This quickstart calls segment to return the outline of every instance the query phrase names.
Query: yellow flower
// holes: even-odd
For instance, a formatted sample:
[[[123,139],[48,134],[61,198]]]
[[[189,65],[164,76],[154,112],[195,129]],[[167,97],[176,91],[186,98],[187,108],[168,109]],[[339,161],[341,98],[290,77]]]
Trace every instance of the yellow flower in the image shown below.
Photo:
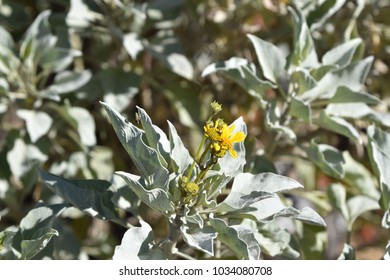
[[[243,132],[236,132],[233,136],[232,134],[235,128],[235,125],[231,125],[230,127],[225,124],[222,128],[222,131],[220,137],[220,145],[222,150],[228,150],[233,158],[237,158],[237,153],[233,148],[233,144],[244,140],[246,136]]]

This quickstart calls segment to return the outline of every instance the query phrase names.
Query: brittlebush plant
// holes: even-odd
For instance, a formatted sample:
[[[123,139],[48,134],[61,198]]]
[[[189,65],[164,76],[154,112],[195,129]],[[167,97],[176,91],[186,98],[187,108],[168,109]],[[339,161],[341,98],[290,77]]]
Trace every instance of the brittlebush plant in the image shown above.
[[[326,225],[323,220],[313,209],[306,207],[299,210],[285,204],[278,193],[282,191],[303,187],[298,181],[272,173],[253,174],[243,172],[246,161],[244,141],[246,137],[246,127],[241,117],[229,125],[222,119],[217,116],[223,107],[216,102],[212,102],[210,116],[203,126],[204,135],[193,158],[186,149],[174,126],[168,121],[169,132],[168,136],[158,127],[154,125],[145,111],[139,107],[137,114],[142,129],[131,123],[106,103],[102,104],[119,139],[139,171],[139,176],[122,171],[116,171],[111,187],[109,182],[94,180],[74,181],[66,180],[46,172],[41,172],[44,184],[74,206],[95,217],[110,220],[129,228],[126,232],[121,244],[115,248],[114,259],[132,259],[215,258],[258,259],[262,257],[262,252],[273,255],[284,254],[297,258],[300,254],[291,247],[288,233],[273,222],[277,216],[289,217],[320,226]],[[166,219],[169,226],[166,237],[155,240],[152,227],[140,216],[140,205],[145,205],[157,211]],[[117,216],[118,208],[128,212],[139,220],[138,225],[132,225]],[[284,232],[284,240],[273,239],[271,232]]]

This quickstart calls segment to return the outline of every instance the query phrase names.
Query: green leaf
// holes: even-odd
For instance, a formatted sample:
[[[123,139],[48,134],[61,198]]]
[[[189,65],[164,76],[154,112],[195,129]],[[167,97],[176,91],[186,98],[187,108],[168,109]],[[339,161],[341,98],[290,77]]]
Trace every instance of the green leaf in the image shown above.
[[[1,26],[0,27],[0,46],[3,47],[4,47],[10,50],[13,50],[15,46],[15,43],[12,36],[6,29]]]
[[[189,152],[185,147],[174,126],[168,121],[169,129],[170,152],[170,157],[175,167],[174,168],[175,172],[180,173],[178,174],[183,174],[187,169],[193,162],[193,158],[190,156]]]
[[[341,86],[339,87],[338,87],[335,93],[328,101],[330,103],[365,103],[368,105],[376,105],[382,102],[381,101],[381,100],[376,97],[375,96],[368,93],[363,92],[359,92],[353,91],[347,87]]]
[[[245,59],[236,57],[229,58],[229,60],[212,64],[208,66],[204,69],[202,73],[202,77],[209,75],[216,72],[221,72],[223,75],[237,83],[251,95],[259,100],[262,105],[265,102],[264,97],[267,90],[274,87],[274,86],[271,82],[263,80],[258,77],[256,72],[256,68],[254,64]]]
[[[339,117],[356,120],[361,120],[372,121],[387,127],[390,127],[390,113],[376,111],[364,103],[341,103],[339,104],[329,104],[326,109],[326,114],[335,116]]]
[[[322,63],[325,65],[337,65],[338,67],[342,67],[346,66],[351,63],[354,54],[359,45],[363,43],[361,38],[355,38],[340,45],[326,52],[322,58]]]
[[[275,215],[287,207],[283,204],[278,196],[275,196],[264,199],[252,204],[249,208],[242,209],[237,213],[244,213],[251,216],[260,222],[263,222],[268,219],[268,220],[272,220]]]
[[[34,143],[40,138],[48,132],[53,122],[52,118],[46,113],[44,112],[30,110],[20,109],[17,112],[18,117],[19,117],[24,120],[25,120],[28,134],[29,134],[31,142]]]
[[[297,188],[303,188],[303,186],[298,182],[287,177],[271,173],[263,173],[254,175],[249,173],[240,173],[235,178],[230,193],[223,202],[219,205],[218,209],[221,211],[230,211],[245,208],[261,200],[270,198],[274,196],[273,194],[284,190],[289,190]]]
[[[250,223],[246,223],[244,222],[240,224],[232,226],[238,233],[239,238],[245,242],[247,244],[248,250],[249,259],[252,260],[259,260],[261,251],[258,239],[257,238],[258,233],[257,226]]]
[[[317,99],[328,99],[332,98],[335,94],[338,87],[342,86],[347,87],[352,91],[360,91],[365,83],[366,79],[373,61],[373,57],[368,57],[363,60],[351,63],[346,66],[329,72],[324,75],[322,79],[318,81],[317,85],[313,88],[300,95],[300,99],[310,102]]]
[[[341,9],[341,7],[345,4],[346,0],[327,0],[317,3],[313,3],[315,6],[315,8],[309,12],[307,16],[307,20],[311,30],[315,30],[320,28],[324,26],[327,19],[331,17],[334,14]]]
[[[90,27],[93,22],[100,17],[98,13],[91,11],[86,3],[82,0],[72,0],[69,2],[71,2],[69,11],[66,16],[66,22],[67,26],[78,29],[86,28]]]
[[[111,108],[108,104],[101,102],[107,113],[117,135],[120,141],[130,156],[140,172],[142,177],[148,184],[148,188],[160,188],[166,192],[168,188],[169,176],[168,170],[161,164],[158,154],[156,150],[146,145],[143,139],[145,133],[129,122],[115,110]]]
[[[350,245],[348,244],[344,244],[343,250],[339,257],[338,256],[338,260],[356,260],[356,256],[354,248]]]
[[[65,71],[59,73],[55,76],[54,81],[49,87],[39,92],[41,95],[46,96],[57,95],[72,92],[77,90],[86,84],[91,78],[93,74],[88,70],[86,70],[81,72]]]
[[[217,233],[212,227],[208,226],[202,228],[196,227],[190,227],[186,225],[182,225],[180,229],[184,240],[189,246],[195,249],[199,250],[212,256],[214,256],[213,241],[217,237]]]
[[[347,227],[350,232],[351,230],[354,222],[359,216],[365,212],[373,210],[376,210],[380,208],[378,203],[377,201],[372,199],[365,196],[354,196],[347,201],[347,205],[349,213],[349,218]]]
[[[115,251],[113,256],[113,260],[157,260],[166,259],[166,257],[162,251],[158,248],[153,248],[155,243],[154,239],[154,235],[151,227],[144,221],[140,220],[140,227],[133,227],[128,229],[125,233],[119,246],[116,246]]]
[[[375,200],[379,200],[380,194],[377,189],[372,173],[361,163],[357,161],[352,157],[348,151],[343,152],[343,157],[345,161],[344,167],[345,173],[343,180],[344,183],[348,185],[355,190],[360,194],[365,195]]]
[[[44,71],[48,73],[53,72],[58,72],[63,71],[69,67],[73,61],[75,57],[79,57],[82,56],[82,52],[78,50],[56,47],[54,47],[49,49],[44,53],[39,56],[39,60],[36,62],[42,67]]]
[[[317,85],[317,83],[316,79],[312,76],[308,70],[303,68],[298,68],[291,74],[290,79],[290,83],[293,87],[293,92],[294,90],[295,95],[300,95],[305,92],[313,88]]]
[[[132,33],[128,33],[123,36],[123,45],[125,49],[133,60],[135,60],[140,52],[144,50],[144,47],[142,42],[138,36],[138,34],[131,32]]]
[[[30,240],[23,240],[21,243],[21,259],[26,260],[32,259],[33,257],[45,248],[53,236],[58,236],[59,234],[57,230],[50,228],[39,228],[34,234],[35,238]]]
[[[381,206],[386,212],[382,220],[382,226],[386,228],[390,228],[390,172],[388,172],[388,168],[390,165],[390,134],[385,132],[379,128],[375,127],[374,125],[370,125],[367,130],[368,142],[368,149],[369,153],[370,161],[380,185],[381,193]]]
[[[95,122],[92,116],[89,111],[84,108],[80,107],[71,107],[67,110],[69,114],[77,124],[77,130],[80,137],[81,143],[85,145],[86,146],[92,146],[96,145],[95,124]]]
[[[307,123],[310,124],[312,123],[312,113],[310,104],[297,98],[293,97],[291,99],[290,110],[289,112],[291,116],[301,119]]]
[[[45,155],[34,145],[26,144],[23,140],[19,138],[15,140],[14,145],[11,150],[7,154],[7,161],[11,170],[12,174],[18,178],[20,178],[27,174],[36,166],[44,162],[49,158]]]
[[[321,111],[320,116],[316,119],[314,119],[314,123],[318,125],[320,127],[325,129],[345,136],[351,139],[360,143],[362,143],[362,139],[359,133],[355,128],[355,127],[348,122],[344,119],[339,117],[331,116],[327,115],[325,111]]]
[[[313,140],[309,147],[303,148],[306,152],[309,159],[314,163],[326,174],[333,177],[338,178],[344,178],[344,170],[343,168],[344,160],[341,152],[332,146],[325,144],[316,144]]]
[[[346,191],[344,186],[340,184],[336,183],[334,183],[327,189],[327,193],[329,198],[329,200],[333,206],[335,208],[339,210],[343,216],[346,222],[348,222],[350,218],[349,211],[346,201]]]
[[[310,207],[304,207],[303,209],[299,210],[292,207],[287,207],[282,210],[274,215],[274,217],[286,217],[293,218],[299,220],[308,224],[319,226],[326,227],[326,224],[322,217]]]
[[[248,250],[248,245],[240,238],[237,230],[232,227],[228,226],[224,220],[218,218],[214,218],[211,214],[209,220],[210,226],[218,233],[217,238],[232,250],[238,257],[238,258],[249,259],[250,257]]]
[[[111,200],[113,194],[110,188],[112,183],[102,180],[68,180],[47,172],[41,170],[40,175],[45,185],[51,190],[61,197],[67,202],[71,204],[75,207],[93,217],[105,220],[107,219],[120,222],[116,211],[115,206]]]
[[[115,173],[123,178],[132,190],[140,199],[143,202],[152,208],[160,212],[164,213],[168,211],[175,211],[171,203],[170,198],[167,192],[160,188],[147,189],[142,183],[141,177],[137,176],[124,172],[119,171]]]
[[[164,167],[168,167],[167,161],[170,160],[170,142],[167,137],[165,133],[158,127],[152,123],[152,121],[147,113],[141,108],[137,106],[139,119],[145,132],[145,134],[147,141],[147,145],[156,150],[157,150],[161,163]]]
[[[318,64],[318,59],[313,40],[308,26],[305,18],[302,12],[298,9],[294,9],[289,6],[289,10],[291,14],[294,31],[294,48],[291,57],[291,65],[295,67],[310,68],[316,67]]]
[[[296,141],[296,135],[294,131],[290,128],[286,126],[280,124],[280,113],[279,109],[276,104],[276,102],[272,102],[267,104],[269,105],[267,106],[265,119],[266,121],[266,125],[270,130],[278,132],[282,132],[289,140],[289,141],[294,142]]]
[[[384,256],[384,260],[390,260],[390,242],[389,242],[386,247],[386,251]]]
[[[286,64],[286,60],[282,51],[272,44],[261,39],[253,35],[249,34],[247,36],[251,41],[255,49],[258,61],[263,73],[264,77],[275,84],[277,81],[279,76],[284,73]]]
[[[275,221],[270,222],[265,224],[258,225],[259,231],[257,235],[261,249],[261,251],[270,256],[284,255],[284,252],[289,249],[289,244],[292,236]],[[295,251],[295,253],[291,258],[299,258],[299,253]]]

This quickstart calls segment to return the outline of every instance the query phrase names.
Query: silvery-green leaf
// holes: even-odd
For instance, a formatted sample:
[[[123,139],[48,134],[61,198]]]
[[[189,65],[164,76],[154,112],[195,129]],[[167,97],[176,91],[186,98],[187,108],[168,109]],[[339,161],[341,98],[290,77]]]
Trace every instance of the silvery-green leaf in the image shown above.
[[[344,67],[331,71],[324,75],[322,79],[318,81],[317,86],[307,91],[300,96],[301,99],[310,102],[314,100],[319,98],[324,99],[328,99],[333,97],[338,87],[342,86],[347,87],[352,91],[360,91],[365,83],[366,79],[373,61],[373,57],[368,57],[363,60],[351,63]]]
[[[156,150],[157,150],[161,163],[165,168],[169,167],[167,162],[170,158],[169,154],[170,152],[170,143],[165,133],[158,127],[152,123],[152,121],[146,112],[141,108],[137,106],[138,111],[138,115],[141,123],[144,130],[147,141],[147,145]]]
[[[51,126],[53,121],[52,119],[47,113],[43,112],[23,109],[19,109],[17,112],[17,115],[24,120],[25,120],[28,134],[29,134],[31,142],[35,143],[36,141],[48,132]]]
[[[261,251],[258,239],[257,238],[258,231],[256,227],[251,227],[247,225],[249,224],[241,223],[243,224],[231,226],[238,232],[238,234],[239,238],[244,241],[247,245],[248,249],[248,256],[250,260],[259,260]]]
[[[290,110],[289,112],[291,116],[304,120],[306,123],[311,124],[312,120],[311,107],[309,103],[294,97],[291,98]]]
[[[259,226],[259,231],[257,235],[262,252],[270,256],[282,255],[285,250],[289,247],[291,236],[287,231],[283,229],[275,222],[270,222]],[[300,255],[297,251],[295,258],[296,258]]]
[[[125,233],[121,241],[120,245],[116,246],[115,251],[113,256],[113,260],[153,260],[166,259],[166,257],[162,251],[158,248],[154,249],[153,246],[155,242],[154,239],[154,235],[152,229],[149,224],[141,220],[140,221],[140,227],[133,227],[128,229]]]
[[[313,40],[308,26],[306,20],[304,16],[300,10],[289,7],[289,10],[291,14],[294,31],[294,49],[291,57],[291,61],[292,65],[296,67],[311,68],[318,66],[318,59]]]
[[[59,73],[55,76],[54,81],[49,87],[41,91],[40,90],[40,94],[44,96],[57,95],[71,92],[75,91],[85,85],[91,78],[93,74],[88,70],[86,70],[81,72],[64,71]]]
[[[212,256],[214,255],[213,244],[214,239],[217,237],[217,233],[212,227],[208,226],[201,228],[193,227],[195,228],[190,228],[184,224],[180,229],[184,240],[189,246],[195,249],[199,250]]]
[[[326,224],[322,217],[310,207],[305,207],[300,210],[296,209],[292,207],[287,207],[275,214],[275,217],[287,217],[296,219],[309,224],[319,226],[326,227]]]
[[[339,86],[341,87],[338,87],[335,93],[328,101],[330,103],[360,103],[358,102],[364,103],[368,105],[376,105],[380,103],[381,102],[378,98],[371,94],[363,92],[352,91],[350,88],[343,86]]]
[[[10,50],[13,50],[15,45],[12,35],[4,28],[1,25],[0,28],[0,46],[2,46]]]
[[[193,163],[193,158],[191,157],[189,152],[185,147],[181,139],[177,133],[176,129],[168,120],[169,130],[170,152],[170,157],[174,166],[174,170],[179,173],[182,174],[186,171],[189,166]]]
[[[357,217],[358,217],[365,212],[379,209],[380,207],[377,201],[367,197],[359,195],[360,196],[355,196],[351,198],[347,201],[347,205],[349,212],[348,230],[352,230],[352,228],[353,224]]]
[[[347,206],[346,199],[346,191],[344,186],[340,184],[336,183],[333,183],[327,190],[328,196],[330,201],[333,206],[341,212],[346,222],[348,222],[350,218],[349,215],[349,210]]]
[[[309,159],[314,163],[326,174],[333,177],[338,178],[344,178],[344,170],[343,168],[344,160],[341,152],[332,146],[325,144],[318,144],[312,141],[309,147],[304,148],[306,152]]]
[[[359,133],[353,125],[352,125],[344,119],[339,117],[333,116],[329,116],[325,111],[321,111],[320,115],[318,118],[314,119],[314,123],[318,125],[320,127],[325,129],[345,136],[351,139],[360,143],[362,143],[362,139]]]
[[[165,167],[161,165],[158,154],[156,150],[146,145],[143,139],[144,133],[139,129],[128,121],[115,110],[111,108],[108,104],[101,102],[107,112],[112,125],[120,141],[130,156],[140,172],[142,177],[147,183],[147,188],[153,189],[154,188],[160,188],[164,191],[168,190],[169,175],[168,171]]]
[[[232,227],[228,226],[224,220],[218,218],[214,218],[211,214],[209,220],[210,226],[218,233],[217,238],[223,243],[231,249],[238,257],[238,258],[249,259],[250,256],[248,250],[248,245],[239,237],[239,233]]]
[[[303,5],[307,5],[311,2],[313,6],[314,4],[314,9],[311,9],[307,15],[307,20],[312,31],[321,28],[325,25],[326,20],[328,19],[338,11],[339,11],[344,4],[345,4],[346,0],[325,0],[318,2],[309,1]]]
[[[233,148],[237,153],[237,158],[233,158],[228,151],[223,158],[219,159],[218,163],[220,168],[219,172],[229,176],[233,177],[242,172],[246,162],[245,155],[245,148],[244,141],[237,143],[233,143]],[[237,118],[230,126],[234,125],[235,129],[233,130],[232,135],[238,132],[242,132],[247,136],[247,128],[245,123],[242,117]]]
[[[68,112],[77,124],[77,130],[79,134],[81,142],[85,145],[88,146],[92,146],[96,145],[95,124],[95,122],[92,116],[89,111],[81,107],[69,107]]]
[[[164,213],[168,211],[175,211],[171,203],[170,198],[167,192],[161,188],[157,188],[147,189],[140,181],[140,177],[124,172],[119,171],[114,174],[120,175],[125,181],[128,185],[140,199],[143,202],[152,208],[160,212]]]
[[[54,47],[49,49],[44,53],[39,56],[39,60],[38,62],[41,67],[48,73],[53,72],[58,72],[63,71],[69,67],[73,61],[75,57],[79,57],[82,56],[81,51],[73,49],[63,48],[58,47]]]
[[[351,187],[355,189],[361,194],[365,195],[375,200],[379,200],[380,194],[376,187],[376,185],[372,173],[361,163],[357,161],[352,157],[348,151],[344,151],[343,155],[345,162],[344,166],[345,174],[344,179],[343,177],[343,182],[347,184]]]
[[[245,59],[237,57],[233,57],[226,61],[214,63],[208,66],[203,70],[202,75],[203,77],[216,72],[221,73],[228,78],[234,81],[238,84],[244,89],[251,95],[259,100],[261,104],[265,102],[264,100],[264,96],[267,90],[274,87],[274,86],[271,82],[263,80],[259,78],[256,72],[256,68],[254,64]]]
[[[299,95],[313,88],[317,85],[317,81],[316,80],[307,69],[301,68],[297,68],[290,76],[290,82],[293,88],[292,89],[296,95]]]
[[[344,244],[343,250],[339,257],[338,256],[338,260],[356,260],[356,256],[354,248],[350,245],[348,244]]]
[[[278,83],[277,82],[278,77],[285,71],[286,60],[282,51],[274,45],[259,38],[253,35],[249,34],[248,33],[248,37],[251,41],[255,49],[256,55],[263,74],[265,78],[274,83]]]
[[[338,67],[342,67],[348,65],[352,60],[354,54],[359,45],[363,42],[361,38],[355,38],[331,49],[331,50],[327,51],[322,58],[322,63],[326,65],[337,65]]]
[[[302,188],[303,186],[298,182],[287,177],[271,173],[263,173],[254,175],[249,173],[241,173],[235,177],[230,193],[226,198],[219,206],[220,211],[230,211],[245,208],[261,200],[265,199],[272,198],[273,194],[285,190],[290,190],[296,188]]]
[[[131,32],[126,34],[123,37],[123,45],[125,49],[134,61],[137,57],[138,53],[142,51],[144,48],[142,42],[136,33]]]
[[[51,190],[78,209],[88,214],[93,217],[115,221],[119,221],[115,207],[115,206],[111,200],[113,194],[110,188],[111,184],[110,182],[103,180],[68,180],[47,172],[41,170],[40,175],[45,185]]]
[[[281,124],[280,123],[280,111],[276,104],[276,102],[275,102],[268,103],[268,107],[267,105],[265,120],[266,118],[266,126],[271,130],[279,132],[282,132],[290,141],[295,142],[296,140],[296,136],[293,130],[290,128]]]
[[[384,260],[390,260],[390,242],[389,242],[386,247],[386,251],[384,256]]]
[[[189,209],[186,204],[186,206],[184,208],[184,217],[188,225],[188,223],[196,224],[199,228],[203,228],[204,224],[204,221],[202,217],[197,210],[193,208]]]
[[[25,60],[30,59],[37,54],[41,53],[42,54],[48,49],[54,46],[56,40],[52,35],[48,19],[51,14],[51,11],[45,10],[38,15],[28,29],[25,34],[21,44],[20,51],[20,57]]]
[[[368,149],[369,153],[370,161],[380,185],[381,193],[381,205],[383,209],[387,211],[384,216],[382,222],[382,226],[386,228],[390,228],[390,172],[388,172],[388,168],[390,165],[390,135],[379,128],[375,127],[374,125],[370,125],[367,130],[368,140]]]
[[[46,161],[48,157],[41,152],[37,147],[33,145],[27,144],[21,139],[16,139],[12,148],[7,154],[7,161],[10,167],[12,174],[18,178],[20,178],[28,173],[32,168],[38,164]]]
[[[390,128],[390,114],[386,112],[382,112],[376,111],[364,103],[341,103],[339,104],[329,104],[326,109],[326,113],[329,115],[357,120],[366,120],[375,122]]]
[[[244,213],[251,216],[260,222],[264,222],[267,219],[272,220],[275,214],[279,213],[281,211],[286,208],[284,204],[281,201],[279,197],[276,196],[264,199],[252,204],[251,206],[245,209],[241,209],[238,213]]]
[[[66,25],[72,28],[81,29],[90,27],[93,22],[99,19],[102,20],[103,16],[102,15],[91,10],[85,2],[86,1],[80,0],[71,0],[70,9],[66,16]]]
[[[172,45],[176,45],[179,42],[171,43],[178,40],[175,38],[167,38],[173,41],[168,43],[169,40],[162,39],[157,47],[145,42],[144,46],[149,53],[169,69],[176,74],[189,80],[192,80],[194,76],[194,69],[189,59],[177,50],[179,49]]]
[[[52,228],[39,228],[37,231],[36,230],[32,239],[24,240],[21,243],[21,259],[26,260],[32,259],[33,257],[45,248],[53,236],[57,236],[59,235],[58,231]]]
[[[137,216],[138,215],[139,205],[141,201],[134,191],[129,187],[124,179],[120,176],[113,176],[112,181],[114,182],[112,182],[115,188],[115,192],[112,198],[111,199],[114,204],[121,209],[122,209],[131,213],[135,216]]]

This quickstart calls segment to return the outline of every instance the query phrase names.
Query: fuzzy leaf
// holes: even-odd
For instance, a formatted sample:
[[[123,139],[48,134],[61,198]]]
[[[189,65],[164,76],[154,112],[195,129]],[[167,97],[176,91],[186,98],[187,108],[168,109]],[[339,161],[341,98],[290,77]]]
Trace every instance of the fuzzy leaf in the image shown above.
[[[199,250],[212,256],[214,255],[213,244],[214,239],[217,237],[217,233],[212,227],[208,226],[201,228],[190,228],[187,226],[183,225],[180,229],[184,240],[189,246],[195,249]]]
[[[310,104],[299,99],[292,96],[290,110],[289,112],[292,116],[302,120],[309,124],[313,123],[312,122],[311,109]]]
[[[173,211],[175,210],[171,204],[169,196],[166,191],[160,188],[147,189],[144,185],[140,183],[140,177],[121,171],[114,173],[118,175],[125,180],[128,185],[140,199],[142,201],[149,206],[154,209],[160,212]]]
[[[349,216],[349,212],[346,201],[346,191],[344,185],[334,183],[327,190],[328,195],[330,201],[333,206],[334,207],[340,211],[344,218],[346,222],[348,222],[350,218]]]
[[[91,115],[89,111],[84,108],[80,107],[70,107],[68,110],[69,115],[72,117],[77,124],[77,130],[80,137],[81,142],[85,145],[88,146],[95,146],[96,144],[95,126],[95,122],[92,115]]]
[[[355,38],[340,45],[326,52],[322,58],[322,63],[325,65],[337,65],[338,67],[342,67],[348,65],[352,60],[354,54],[359,45],[362,43],[362,39],[358,38]]]
[[[377,201],[372,199],[365,196],[355,196],[353,197],[347,201],[347,206],[349,211],[348,230],[352,230],[352,227],[354,222],[359,216],[365,212],[373,210],[376,210],[380,208],[378,203]]]
[[[173,163],[175,166],[175,172],[182,174],[183,174],[192,163],[193,162],[193,158],[191,157],[189,152],[185,147],[174,126],[168,121],[169,129],[170,152],[170,158],[172,159]]]
[[[347,87],[343,86],[339,86],[341,87],[338,87],[334,95],[327,101],[330,103],[360,103],[358,102],[364,103],[368,105],[376,105],[380,103],[382,101],[376,97],[375,96],[368,93],[363,92],[359,92],[353,91]]]
[[[28,134],[29,134],[31,142],[35,143],[36,141],[48,132],[51,126],[53,121],[52,119],[47,113],[38,111],[27,110],[23,109],[19,109],[17,112],[17,115],[24,120],[25,120]]]
[[[58,236],[59,234],[57,230],[50,228],[39,228],[34,234],[35,238],[33,239],[27,240],[23,240],[21,243],[21,259],[26,260],[32,259],[33,257],[45,248],[53,236]]]
[[[251,41],[255,49],[258,61],[263,73],[264,77],[273,83],[277,83],[278,78],[284,70],[286,64],[286,60],[282,51],[272,44],[261,39],[253,35],[249,34],[248,33],[248,37]]]
[[[211,74],[212,73],[219,72],[228,78],[234,81],[238,84],[244,89],[251,95],[256,98],[261,102],[259,103],[264,103],[264,96],[267,90],[275,86],[271,82],[263,80],[258,77],[256,72],[256,68],[254,64],[245,59],[236,57],[229,58],[229,60],[212,64],[208,66],[203,70],[202,75],[203,77]]]
[[[316,144],[313,140],[309,147],[305,148],[308,158],[313,162],[326,174],[333,177],[338,178],[342,178],[344,175],[344,171],[343,167],[344,161],[343,157],[339,150],[338,150],[332,146],[325,144]]]
[[[331,116],[327,115],[325,111],[321,111],[320,115],[317,120],[315,118],[314,123],[321,127],[325,129],[345,136],[351,139],[360,143],[362,142],[362,140],[358,132],[353,125],[352,125],[344,119],[339,117]]]
[[[115,207],[115,206],[111,200],[113,194],[110,189],[111,183],[107,181],[103,180],[68,180],[47,172],[41,170],[40,175],[45,185],[51,190],[78,209],[94,217],[106,220],[106,219],[115,221],[119,221]]]
[[[146,145],[143,139],[145,133],[129,122],[115,110],[111,108],[108,104],[102,102],[101,104],[103,105],[108,115],[116,133],[120,141],[130,156],[140,172],[142,177],[146,180],[148,189],[159,188],[165,191],[168,189],[169,175],[168,171],[160,162],[159,156],[156,150]]]
[[[239,238],[239,234],[236,229],[227,225],[225,221],[221,219],[212,217],[212,214],[209,218],[210,225],[218,234],[217,238],[235,252],[239,258],[247,259],[251,258],[248,251],[248,246],[243,240]]]
[[[153,260],[166,259],[164,253],[159,249],[151,249],[154,244],[154,235],[151,227],[144,221],[140,220],[141,227],[132,227],[126,231],[119,246],[116,246],[115,251],[113,256],[113,260]]]
[[[274,131],[279,131],[283,133],[290,141],[295,142],[296,140],[296,135],[294,131],[290,128],[286,126],[280,124],[280,113],[279,109],[276,104],[276,102],[272,102],[268,104],[270,106],[267,106],[265,120],[266,118],[266,124],[268,128]]]

